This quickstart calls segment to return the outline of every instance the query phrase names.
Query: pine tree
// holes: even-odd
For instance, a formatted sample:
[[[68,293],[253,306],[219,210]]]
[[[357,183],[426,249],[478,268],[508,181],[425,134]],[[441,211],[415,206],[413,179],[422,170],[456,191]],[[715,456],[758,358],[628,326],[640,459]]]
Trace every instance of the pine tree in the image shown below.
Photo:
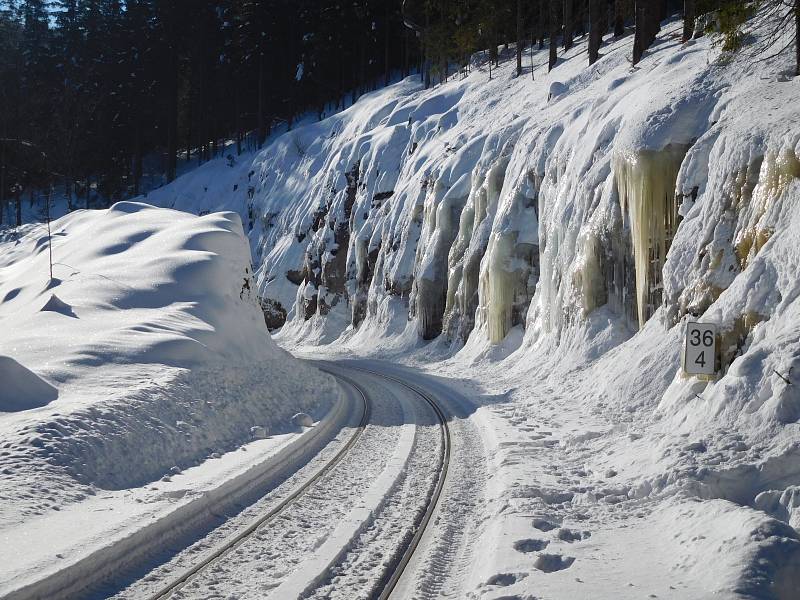
[[[696,13],[696,0],[684,0],[683,9],[683,24],[682,41],[685,42],[692,38],[694,33]]]
[[[3,83],[0,87],[0,226],[6,221],[8,200],[19,176],[19,171],[15,159],[17,149],[15,140],[18,135],[15,126],[18,121],[20,105],[19,91],[21,75],[21,56],[20,51],[22,30],[15,16],[15,6],[0,7],[0,79]]]
[[[550,7],[549,16],[549,52],[548,71],[550,71],[557,65],[557,37],[560,26],[558,10],[559,0],[549,0]]]
[[[599,49],[602,42],[602,36],[604,27],[601,21],[601,0],[589,0],[589,39],[588,43],[589,65],[593,64],[599,59]]]

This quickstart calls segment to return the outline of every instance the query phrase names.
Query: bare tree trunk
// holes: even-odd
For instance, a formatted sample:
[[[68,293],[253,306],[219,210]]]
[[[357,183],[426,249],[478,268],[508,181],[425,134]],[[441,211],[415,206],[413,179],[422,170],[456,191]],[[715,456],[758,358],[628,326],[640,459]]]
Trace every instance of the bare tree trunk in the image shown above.
[[[574,17],[573,10],[573,0],[563,0],[564,9],[563,16],[564,29],[563,32],[563,46],[565,51],[569,50],[573,44],[573,21]]]
[[[600,4],[601,0],[589,0],[589,19],[590,25],[588,46],[589,58],[589,65],[593,64],[599,59],[599,49],[602,41],[601,18],[600,14],[601,10]]]
[[[16,188],[16,226],[22,226],[22,202],[21,187],[18,185]]]
[[[5,140],[0,140],[0,225],[4,223],[6,208],[6,145]],[[3,137],[6,138],[5,128],[4,126]]]
[[[234,78],[235,92],[235,100],[234,105],[235,115],[236,138],[237,156],[242,154],[242,137],[243,139],[241,120],[240,93],[240,86],[238,83],[237,78]]]
[[[187,121],[186,144],[186,162],[188,163],[191,159],[191,154],[193,131],[193,116],[192,103],[190,100],[187,104],[188,115],[186,121]]]
[[[257,107],[258,113],[257,117],[258,137],[257,141],[259,149],[262,147],[266,138],[265,115],[265,104],[264,65],[263,51],[259,53],[259,63],[258,67],[259,71],[258,76],[258,102]]]
[[[516,36],[517,38],[516,54],[517,64],[517,76],[522,75],[522,54],[523,46],[522,39],[523,33],[522,4],[522,0],[517,0]]]
[[[409,58],[410,54],[409,33],[409,29],[404,27],[403,31],[402,40],[402,77],[404,78],[410,76],[410,60]]]
[[[695,15],[696,9],[695,4],[695,0],[684,0],[683,28],[682,41],[685,42],[693,37],[695,21]]]
[[[50,275],[49,283],[53,284],[53,260],[52,243],[51,224],[50,205],[52,190],[52,185],[48,180],[48,190],[46,196],[46,217],[48,233],[49,270],[49,277]]]
[[[170,55],[169,59],[170,63],[169,84],[167,92],[168,96],[167,133],[167,164],[166,173],[167,183],[172,181],[176,178],[177,164],[177,132],[178,110],[178,64],[177,49],[173,47],[170,51]]]
[[[626,0],[614,0],[614,37],[619,38],[623,36],[625,32]]]
[[[424,75],[424,81],[425,89],[429,89],[431,85],[430,70],[431,61],[430,52],[430,45],[427,39],[427,36],[430,31],[430,14],[429,3],[425,2],[425,26],[422,39],[423,45],[422,57],[423,56],[422,68]]]
[[[359,44],[359,69],[358,73],[359,87],[358,85],[359,93],[359,97],[365,93],[366,93],[366,65],[367,61],[366,54],[366,42],[363,38]]]
[[[586,34],[585,24],[587,17],[587,2],[584,0],[573,0],[573,37],[580,37]]]
[[[611,21],[611,16],[613,8],[613,0],[600,0],[600,15],[601,37],[607,33],[609,29]]]
[[[796,28],[795,37],[796,65],[795,75],[800,77],[800,0],[795,0],[794,4],[795,18],[795,24]]]
[[[643,54],[645,48],[646,26],[646,14],[643,0],[636,0],[635,5],[635,31],[633,49],[633,65],[637,64],[640,60]]]
[[[549,18],[549,52],[548,71],[550,71],[557,65],[557,40],[559,25],[557,12],[558,8],[557,0],[548,0],[550,5]]]
[[[645,48],[649,48],[655,41],[657,35],[660,30],[660,23],[666,17],[661,15],[666,11],[665,6],[665,2],[662,0],[650,0],[650,2],[646,4],[646,17],[648,25],[648,36]]]
[[[499,66],[499,58],[497,38],[497,24],[493,21],[490,28],[490,60],[495,66]]]
[[[68,212],[72,212],[73,208],[72,197],[72,184],[71,177],[69,174],[64,177],[64,182],[65,196],[67,200],[67,208]]]
[[[544,47],[545,38],[548,33],[549,25],[549,19],[548,0],[538,0],[538,18],[537,27],[539,43],[538,49],[542,50]]]
[[[390,81],[390,39],[389,35],[390,27],[389,29],[390,13],[390,2],[385,0],[385,22],[384,26],[385,28],[384,51],[384,69],[385,73],[384,82],[384,86],[388,86]]]

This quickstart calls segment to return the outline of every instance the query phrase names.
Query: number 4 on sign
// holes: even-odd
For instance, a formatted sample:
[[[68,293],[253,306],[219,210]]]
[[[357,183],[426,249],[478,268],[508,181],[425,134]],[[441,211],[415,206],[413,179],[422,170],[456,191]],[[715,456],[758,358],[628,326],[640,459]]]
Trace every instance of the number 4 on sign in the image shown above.
[[[717,330],[716,325],[706,323],[688,322],[685,341],[683,367],[685,372],[689,374],[714,374],[716,370],[716,338]]]

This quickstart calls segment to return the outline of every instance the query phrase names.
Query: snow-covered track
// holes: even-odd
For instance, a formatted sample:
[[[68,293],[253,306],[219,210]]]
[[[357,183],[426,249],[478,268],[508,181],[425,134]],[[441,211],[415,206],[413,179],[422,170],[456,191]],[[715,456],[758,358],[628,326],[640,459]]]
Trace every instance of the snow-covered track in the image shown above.
[[[56,562],[52,568],[44,568],[32,578],[9,581],[10,589],[0,592],[3,600],[51,600],[105,597],[116,592],[120,584],[126,586],[132,583],[131,576],[141,577],[140,569],[147,568],[153,558],[162,555],[166,548],[181,548],[199,532],[207,531],[210,522],[252,503],[268,491],[263,485],[286,478],[300,464],[305,464],[317,454],[334,438],[340,435],[346,423],[367,422],[371,416],[359,409],[359,404],[366,406],[360,389],[348,385],[350,393],[340,395],[326,416],[314,427],[284,446],[276,453],[197,495],[156,516],[125,531],[125,535],[116,535],[92,545],[73,560]],[[360,430],[348,435],[360,435]]]
[[[353,366],[348,366],[355,371],[361,371],[377,377],[389,380],[407,389],[424,400],[432,409],[438,420],[441,433],[441,448],[436,481],[429,495],[426,509],[414,527],[414,534],[408,542],[399,561],[387,579],[381,593],[377,596],[379,600],[385,600],[391,597],[393,592],[421,541],[438,503],[444,487],[447,475],[451,453],[451,437],[446,415],[432,395],[416,386],[409,384],[401,379],[381,372]]]
[[[317,482],[330,472],[336,465],[340,463],[357,442],[369,421],[371,409],[369,399],[363,388],[349,378],[324,368],[320,369],[337,378],[345,381],[357,391],[363,402],[363,412],[360,422],[349,439],[333,458],[276,506],[264,514],[238,533],[231,537],[191,568],[182,573],[179,577],[173,579],[154,593],[147,597],[151,600],[159,600],[170,597],[198,574],[207,570],[252,536],[255,532],[267,525],[281,515],[288,507],[299,499]]]

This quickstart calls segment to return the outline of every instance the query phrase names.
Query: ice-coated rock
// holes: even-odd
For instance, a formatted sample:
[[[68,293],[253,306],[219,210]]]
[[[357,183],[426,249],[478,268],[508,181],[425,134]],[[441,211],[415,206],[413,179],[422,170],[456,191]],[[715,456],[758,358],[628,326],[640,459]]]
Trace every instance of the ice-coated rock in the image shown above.
[[[267,436],[267,431],[266,427],[262,426],[254,426],[250,428],[251,437],[254,439],[265,439]]]
[[[300,412],[302,413],[296,413],[291,419],[293,424],[298,427],[312,427],[314,423],[312,418],[310,415]]]

